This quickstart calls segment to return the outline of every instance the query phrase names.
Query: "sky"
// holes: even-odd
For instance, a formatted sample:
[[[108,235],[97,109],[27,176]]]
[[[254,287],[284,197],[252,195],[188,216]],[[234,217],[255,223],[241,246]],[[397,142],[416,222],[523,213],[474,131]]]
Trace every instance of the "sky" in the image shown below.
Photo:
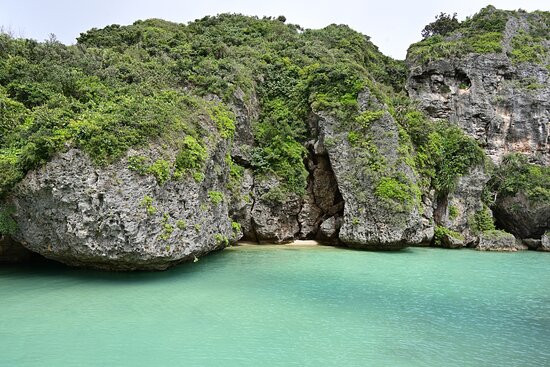
[[[0,0],[0,26],[12,32],[15,36],[43,40],[53,33],[64,44],[73,44],[80,33],[94,27],[100,28],[112,24],[130,24],[139,19],[158,18],[185,23],[209,15],[214,15],[227,12],[261,16],[275,16],[284,15],[288,22],[298,24],[305,28],[321,28],[333,23],[346,24],[358,31],[369,36],[384,54],[400,59],[404,58],[409,45],[421,39],[420,32],[425,25],[434,20],[435,15],[441,12],[452,13],[456,12],[461,20],[489,4],[501,9],[550,10],[550,0],[494,0],[490,1],[462,0],[315,0],[284,0],[272,1],[248,0],[89,0]]]

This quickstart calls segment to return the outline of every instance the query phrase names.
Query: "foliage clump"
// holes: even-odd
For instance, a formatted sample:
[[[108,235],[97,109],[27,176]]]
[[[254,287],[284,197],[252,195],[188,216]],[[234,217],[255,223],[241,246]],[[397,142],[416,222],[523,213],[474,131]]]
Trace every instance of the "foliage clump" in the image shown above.
[[[207,150],[197,139],[190,135],[188,135],[181,141],[181,148],[176,157],[175,164],[175,176],[180,177],[185,174],[189,174],[198,182],[202,181],[204,177],[203,170],[206,162],[207,154]]]
[[[495,230],[494,220],[491,213],[490,209],[485,205],[479,210],[473,214],[471,218],[469,218],[469,226],[473,233],[476,234],[487,231]]]
[[[464,237],[459,233],[448,228],[441,226],[436,226],[434,232],[433,242],[435,246],[440,246],[443,244],[443,240],[446,236],[454,238],[460,240],[464,240]]]
[[[222,192],[216,191],[208,191],[208,196],[210,201],[215,205],[219,204],[220,203],[224,200],[224,196]]]
[[[489,183],[489,186],[496,196],[513,196],[518,193],[523,193],[530,199],[535,201],[550,202],[550,167],[529,163],[528,158],[520,153],[515,153],[505,156],[500,166],[496,168]]]
[[[408,58],[426,62],[438,59],[464,55],[470,53],[503,53],[504,30],[509,19],[514,18],[519,22],[526,22],[527,30],[520,29],[511,40],[507,53],[513,62],[533,62],[540,63],[544,62],[549,48],[547,44],[550,38],[548,27],[550,23],[550,16],[548,12],[536,12],[530,13],[500,10],[488,5],[478,13],[462,22],[457,21],[455,13],[453,16],[443,13],[436,17],[436,21],[427,25],[422,32],[423,40],[410,46],[408,52]]]
[[[425,26],[421,33],[423,38],[425,39],[431,36],[437,35],[444,36],[450,33],[459,27],[460,24],[457,18],[457,13],[453,13],[452,15],[441,12],[440,14],[435,17],[435,21]]]
[[[3,235],[13,235],[17,230],[17,224],[11,216],[16,210],[12,207],[8,207],[4,206],[0,208],[0,237]]]
[[[153,206],[153,198],[147,195],[145,195],[140,204],[141,206],[145,208],[147,215],[149,215],[149,216],[153,215],[157,212],[157,208]]]

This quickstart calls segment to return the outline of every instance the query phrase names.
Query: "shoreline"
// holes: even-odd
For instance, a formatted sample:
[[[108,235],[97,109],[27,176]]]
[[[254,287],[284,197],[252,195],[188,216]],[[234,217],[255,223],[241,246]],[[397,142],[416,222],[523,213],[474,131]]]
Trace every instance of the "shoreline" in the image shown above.
[[[294,240],[289,242],[277,243],[266,241],[254,242],[256,241],[238,241],[234,246],[238,247],[239,246],[282,246],[324,246],[320,242],[313,240]]]

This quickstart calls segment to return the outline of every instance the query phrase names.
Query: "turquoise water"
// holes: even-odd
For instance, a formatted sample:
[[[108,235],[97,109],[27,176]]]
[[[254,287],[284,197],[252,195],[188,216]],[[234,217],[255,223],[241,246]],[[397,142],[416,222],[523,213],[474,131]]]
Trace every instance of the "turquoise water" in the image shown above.
[[[243,246],[221,252],[161,273],[106,273],[71,269],[50,264],[25,268],[0,267],[0,366],[394,366],[550,366],[550,254],[530,252],[520,253],[484,253],[468,250],[411,249],[396,253],[364,252],[324,247]]]

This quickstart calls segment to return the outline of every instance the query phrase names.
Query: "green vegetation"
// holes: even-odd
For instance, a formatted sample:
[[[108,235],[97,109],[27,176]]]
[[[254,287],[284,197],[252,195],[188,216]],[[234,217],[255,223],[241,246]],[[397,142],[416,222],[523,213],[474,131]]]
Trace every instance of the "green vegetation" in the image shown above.
[[[171,224],[167,223],[163,223],[162,225],[163,231],[160,236],[161,239],[164,240],[168,240],[173,232],[174,231],[174,227]]]
[[[185,230],[187,228],[187,224],[185,220],[181,219],[176,221],[176,227],[181,230]]]
[[[511,42],[512,48],[508,55],[514,63],[528,62],[539,63],[543,63],[548,56],[549,50],[548,42],[550,39],[550,32],[547,30],[550,23],[550,12],[545,12],[537,11],[523,15],[527,18],[529,26],[527,30],[521,30],[512,38]]]
[[[233,232],[237,234],[241,232],[241,224],[237,222],[233,221],[232,220],[231,225]]]
[[[450,205],[448,209],[449,219],[452,220],[456,219],[458,217],[459,213],[458,209],[456,206],[452,205]]]
[[[170,178],[170,174],[171,166],[169,162],[163,159],[157,159],[147,170],[147,172],[153,175],[156,179],[158,184],[162,185]]]
[[[215,234],[214,238],[218,246],[227,246],[229,245],[229,241],[227,237],[221,234]]]
[[[420,193],[417,187],[411,184],[407,178],[403,176],[399,176],[395,177],[383,177],[378,183],[375,189],[375,194],[380,198],[388,200],[391,205],[397,202],[405,207],[401,210],[408,209],[414,204],[414,199],[419,200]]]
[[[192,136],[188,135],[181,141],[181,148],[175,160],[175,177],[178,178],[185,174],[190,174],[198,182],[202,181],[204,177],[203,171],[207,155],[206,149]]]
[[[524,193],[530,200],[537,201],[550,202],[550,167],[533,164],[529,163],[526,156],[518,153],[508,155],[504,158],[502,164],[495,170],[489,183],[489,186],[496,195],[505,196],[512,196],[519,192]]]
[[[153,205],[153,198],[149,196],[145,195],[140,204],[143,208],[144,207],[148,215],[154,215],[157,211],[157,210]]]
[[[144,156],[138,156],[132,156],[128,157],[128,168],[131,170],[136,172],[141,175],[145,175],[147,172],[149,167],[148,162],[148,158]]]
[[[222,192],[216,191],[208,191],[208,196],[210,201],[215,205],[219,204],[220,203],[224,200],[224,196]]]
[[[0,237],[3,235],[7,235],[14,234],[17,229],[17,225],[11,216],[16,210],[12,207],[0,207]]]
[[[410,46],[408,51],[409,57],[425,62],[447,57],[464,55],[468,53],[499,53],[503,51],[502,43],[503,35],[508,19],[512,17],[524,17],[528,25],[528,31],[520,30],[511,41],[511,48],[508,55],[514,62],[543,62],[548,52],[548,46],[544,46],[550,38],[548,27],[550,23],[550,16],[548,12],[536,12],[530,13],[499,10],[491,6],[487,6],[472,17],[462,22],[458,22],[455,18],[443,13],[436,17],[436,21],[426,26],[422,33],[424,40]]]
[[[403,115],[402,122],[416,147],[415,166],[425,179],[424,186],[431,186],[436,189],[438,195],[443,196],[454,190],[458,178],[466,173],[473,167],[484,164],[485,160],[484,152],[475,140],[465,135],[461,128],[444,121],[431,122],[420,111],[410,110]]]
[[[460,24],[457,18],[457,13],[453,13],[453,15],[447,14],[442,12],[435,17],[435,21],[425,26],[421,33],[423,38],[425,39],[431,36],[437,35],[444,36],[452,32],[456,29],[459,28]]]
[[[483,236],[487,238],[488,239],[497,240],[503,238],[509,237],[514,235],[507,232],[501,230],[491,229],[492,230],[487,230],[482,232]]]
[[[382,55],[367,37],[343,25],[331,25],[319,30],[306,30],[278,19],[223,14],[215,17],[206,17],[186,25],[154,19],[136,22],[129,26],[114,25],[82,33],[76,46],[64,46],[54,39],[41,43],[0,34],[0,196],[6,194],[28,171],[45,163],[57,152],[73,147],[84,149],[97,165],[108,164],[126,156],[130,147],[139,151],[127,158],[129,169],[139,174],[151,174],[161,186],[169,180],[192,177],[197,182],[203,182],[210,150],[216,138],[232,140],[236,127],[235,105],[259,114],[252,121],[255,144],[251,151],[251,167],[258,179],[277,177],[278,184],[261,198],[281,203],[291,194],[304,195],[308,176],[304,162],[307,152],[304,144],[311,138],[307,122],[317,113],[335,118],[361,164],[363,176],[371,180],[377,196],[389,205],[403,211],[419,203],[421,191],[433,186],[441,196],[454,189],[458,177],[484,161],[483,151],[457,127],[446,122],[431,122],[411,105],[404,91],[406,64]],[[515,13],[487,7],[471,18],[459,23],[455,17],[442,14],[425,29],[427,38],[410,48],[411,55],[426,60],[466,52],[500,52],[502,35],[507,19]],[[540,53],[539,42],[547,37],[547,12],[536,12],[530,15],[528,29],[514,38],[510,56],[518,61],[533,61]],[[382,122],[391,114],[398,123],[399,144],[397,163],[389,164],[379,143],[384,137],[374,136],[377,122]],[[228,156],[225,163],[229,170],[228,190],[234,195],[239,188],[245,170]],[[378,102],[366,107],[358,105],[357,97],[366,87]],[[144,156],[150,142],[161,148],[159,156]],[[421,175],[421,182],[413,182],[410,174],[402,168],[406,165]],[[529,188],[530,195],[544,195],[544,183]],[[156,213],[150,198],[141,204],[150,216]],[[209,192],[209,200],[215,204],[220,203],[224,196]],[[499,190],[512,188],[510,178],[498,184]],[[217,162],[214,172],[223,174],[223,162]],[[335,139],[327,138],[324,144],[329,147],[336,145]]]
[[[441,246],[444,237],[447,236],[460,240],[464,240],[464,237],[459,233],[442,226],[436,226],[435,228],[433,241],[435,246]]]
[[[490,209],[484,205],[483,208],[476,212],[469,220],[469,226],[473,233],[476,234],[487,231],[495,230],[494,221]]]
[[[224,106],[220,104],[220,105],[213,106],[210,110],[210,115],[211,119],[215,122],[221,137],[226,139],[233,137],[235,130],[235,117],[233,113],[229,109]]]

